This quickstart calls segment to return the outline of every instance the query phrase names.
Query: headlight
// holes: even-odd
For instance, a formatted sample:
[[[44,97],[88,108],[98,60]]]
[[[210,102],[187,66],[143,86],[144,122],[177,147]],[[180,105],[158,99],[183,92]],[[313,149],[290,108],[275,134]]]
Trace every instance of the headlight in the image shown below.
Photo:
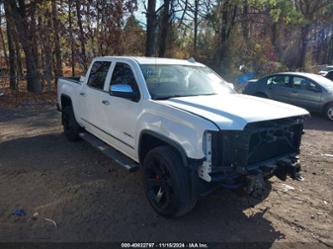
[[[203,137],[203,153],[205,154],[206,160],[207,161],[211,162],[212,156],[212,133],[209,131],[205,131]]]

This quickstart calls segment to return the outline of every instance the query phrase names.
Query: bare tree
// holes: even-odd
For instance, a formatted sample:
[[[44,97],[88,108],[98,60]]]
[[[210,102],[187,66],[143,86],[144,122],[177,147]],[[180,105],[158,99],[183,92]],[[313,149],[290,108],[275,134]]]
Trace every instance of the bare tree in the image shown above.
[[[58,17],[58,13],[56,0],[52,0],[52,21],[54,32],[53,31],[54,40],[54,44],[55,64],[54,73],[56,79],[61,76],[63,75],[62,70],[62,59],[60,41],[60,30]]]
[[[304,68],[306,60],[307,52],[308,37],[310,33],[311,29],[311,25],[316,23],[318,20],[318,16],[322,16],[322,11],[328,6],[332,4],[332,0],[295,0],[295,3],[297,8],[299,12],[303,15],[304,21],[303,25],[301,27],[299,45],[299,58],[297,67],[300,68]]]
[[[148,8],[146,13],[147,25],[146,44],[145,55],[149,57],[155,55],[156,45],[156,41],[155,37],[156,31],[156,0],[148,0]]]
[[[72,11],[72,0],[68,0],[68,14],[69,32],[70,45],[71,55],[71,59],[70,63],[71,65],[72,77],[76,76],[75,75],[75,43],[73,33],[73,28]]]
[[[162,12],[160,25],[159,40],[159,47],[158,56],[160,57],[164,57],[166,52],[167,42],[170,26],[170,16],[171,18],[170,9],[170,5],[172,0],[164,0],[163,6],[162,8]]]
[[[9,74],[10,88],[13,90],[17,90],[17,86],[16,69],[16,52],[14,46],[14,38],[13,36],[14,32],[13,19],[12,21],[10,14],[9,16],[8,4],[6,1],[4,4],[6,20],[7,38],[9,58],[8,60],[9,70]]]
[[[43,89],[39,78],[37,66],[36,57],[34,46],[37,44],[33,44],[33,33],[31,32],[31,28],[29,24],[29,19],[27,15],[27,7],[26,3],[22,0],[15,1],[11,0],[6,0],[8,14],[13,17],[16,28],[19,38],[21,44],[25,55],[26,66],[27,72],[27,87],[28,91],[35,92],[39,92]]]
[[[76,5],[77,22],[79,29],[79,38],[81,46],[81,58],[84,69],[85,70],[87,70],[86,50],[85,45],[85,35],[82,22],[81,11],[81,7],[80,0],[76,0]]]

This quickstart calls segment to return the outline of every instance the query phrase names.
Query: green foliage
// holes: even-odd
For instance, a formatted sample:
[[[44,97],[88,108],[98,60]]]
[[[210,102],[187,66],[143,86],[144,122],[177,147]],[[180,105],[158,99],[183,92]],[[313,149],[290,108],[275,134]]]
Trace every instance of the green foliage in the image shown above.
[[[296,8],[294,1],[286,0],[249,0],[250,5],[254,7],[259,8],[262,10],[269,10],[269,12],[274,22],[279,22],[277,21],[282,20],[287,24],[299,24],[305,21],[302,15]]]

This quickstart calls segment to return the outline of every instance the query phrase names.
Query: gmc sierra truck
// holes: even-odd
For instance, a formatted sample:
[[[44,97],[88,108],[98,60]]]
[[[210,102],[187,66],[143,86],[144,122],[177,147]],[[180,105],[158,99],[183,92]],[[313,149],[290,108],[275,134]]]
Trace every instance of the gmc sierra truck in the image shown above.
[[[290,105],[266,99],[236,93],[228,83],[212,70],[204,65],[191,60],[133,57],[100,57],[93,60],[85,77],[75,78],[58,78],[58,108],[62,113],[62,121],[65,136],[71,141],[86,140],[121,166],[130,171],[142,168],[146,196],[154,210],[159,214],[166,217],[177,217],[185,214],[193,208],[199,198],[219,186],[231,189],[244,187],[250,193],[260,192],[266,180],[275,175],[284,181],[288,175],[295,180],[301,178],[300,173],[299,155],[304,119],[308,114],[306,110]]]

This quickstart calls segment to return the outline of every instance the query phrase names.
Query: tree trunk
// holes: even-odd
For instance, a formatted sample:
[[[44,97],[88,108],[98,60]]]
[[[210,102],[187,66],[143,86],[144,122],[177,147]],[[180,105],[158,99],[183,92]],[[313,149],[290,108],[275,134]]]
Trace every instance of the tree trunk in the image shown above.
[[[28,21],[25,4],[23,0],[19,0],[19,5],[16,5],[16,2],[10,0],[6,0],[8,7],[9,13],[15,21],[16,30],[17,30],[20,42],[24,51],[27,71],[26,79],[27,77],[27,90],[33,92],[39,92],[43,89],[39,78],[38,72],[35,55],[33,48],[36,44],[33,44],[33,35],[31,32]]]
[[[221,59],[223,60],[225,53],[225,44],[227,40],[228,19],[229,3],[227,0],[223,5],[222,3],[222,10],[221,23],[220,40],[219,55],[221,61]]]
[[[249,7],[248,0],[245,0],[243,6],[243,18],[246,19],[241,22],[241,23],[243,34],[244,39],[246,43],[249,41],[249,22],[250,24],[249,17]]]
[[[40,80],[39,70],[38,72],[38,70],[40,67],[40,62],[38,54],[38,44],[37,31],[36,24],[37,26],[36,19],[36,2],[34,1],[31,2],[30,13],[31,11],[30,18],[30,27],[29,31],[31,36],[33,46],[32,47],[33,55],[35,59],[37,70],[38,76]]]
[[[8,56],[7,49],[5,41],[3,31],[1,27],[0,29],[0,37],[3,49],[5,60],[7,67],[9,67],[9,60]],[[1,16],[0,14],[0,28],[2,25],[2,14],[0,11]]]
[[[170,11],[170,0],[164,0],[162,18],[160,28],[159,50],[159,52],[158,56],[160,57],[164,57],[166,52],[167,41],[169,29]]]
[[[86,52],[85,45],[85,40],[83,27],[82,22],[81,12],[81,8],[80,1],[76,0],[76,6],[77,22],[79,29],[80,35],[79,33],[79,38],[81,45],[81,58],[83,66],[85,71],[87,70]]]
[[[14,39],[15,47],[16,59],[17,71],[17,75],[16,80],[17,78],[17,84],[19,81],[23,76],[23,64],[21,54],[21,47],[19,41],[18,35],[16,31],[13,26],[13,31],[12,36]]]
[[[197,53],[197,43],[198,27],[198,20],[199,4],[199,0],[195,0],[194,5],[194,30],[193,47],[193,56],[196,57]]]
[[[16,53],[15,49],[13,45],[13,36],[14,32],[13,27],[13,23],[9,14],[9,12],[7,2],[5,2],[4,5],[6,18],[7,30],[7,38],[9,58],[8,57],[9,75],[10,89],[15,90],[17,90],[17,86],[16,69]]]
[[[307,25],[301,28],[300,46],[300,50],[299,59],[298,65],[297,65],[299,69],[304,69],[305,67],[307,51],[307,39],[309,32],[309,26]]]
[[[329,43],[328,48],[327,58],[326,59],[328,64],[333,64],[333,35],[331,35],[329,39]],[[331,26],[331,34],[333,34],[333,23]]]
[[[228,40],[230,36],[232,30],[235,24],[235,20],[237,12],[237,5],[236,5],[230,1],[232,0],[227,0],[221,5],[222,11],[221,21],[220,42],[220,51],[219,56],[220,54],[220,59],[223,59],[225,55],[225,47]]]
[[[69,31],[70,38],[71,54],[71,63],[72,77],[75,77],[75,55],[74,40],[73,36],[72,19],[72,0],[69,0],[68,3],[68,13]]]
[[[53,21],[54,37],[54,43],[55,63],[55,81],[57,81],[57,78],[62,76],[63,75],[62,70],[62,61],[61,54],[60,39],[59,32],[60,34],[59,22],[57,12],[56,0],[52,0],[52,17]]]
[[[153,56],[155,55],[156,45],[155,35],[156,31],[156,0],[148,0],[148,8],[146,16],[147,21],[147,25],[146,44],[145,55],[149,57]]]
[[[43,31],[41,35],[42,37],[43,43],[44,57],[43,55],[44,63],[44,78],[47,84],[47,89],[49,93],[52,89],[52,51],[50,35],[51,31],[51,21],[50,14],[47,10],[47,14],[43,23],[45,28],[44,33]],[[42,22],[43,21],[39,22],[42,23]]]

